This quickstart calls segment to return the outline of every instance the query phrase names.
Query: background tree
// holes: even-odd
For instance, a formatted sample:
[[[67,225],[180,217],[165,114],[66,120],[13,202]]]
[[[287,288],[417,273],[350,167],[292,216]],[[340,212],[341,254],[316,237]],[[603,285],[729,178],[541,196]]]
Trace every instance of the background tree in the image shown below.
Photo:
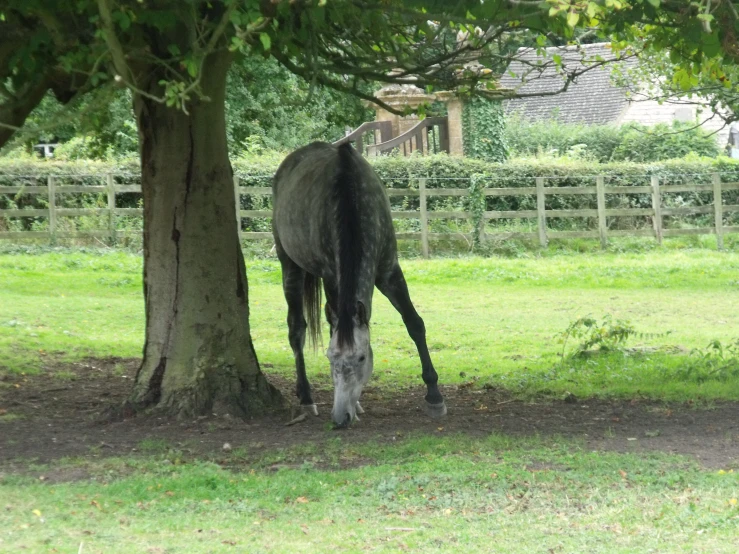
[[[228,73],[226,89],[226,118],[228,147],[232,156],[246,150],[256,153],[262,149],[286,151],[316,140],[335,140],[342,136],[347,126],[354,128],[373,116],[373,112],[355,96],[311,84],[289,72],[272,58],[252,56],[235,60]],[[29,115],[23,127],[4,148],[5,152],[20,149],[30,152],[34,143],[65,142],[59,153],[72,158],[100,159],[138,155],[138,137],[130,89],[108,87],[85,96],[73,105],[61,103],[49,92]],[[371,85],[367,85],[366,92],[371,93]]]
[[[534,33],[541,48],[551,43],[548,36],[572,37],[581,12],[601,7],[601,2],[566,2],[565,17],[549,8],[559,4],[509,0],[469,1],[415,0],[80,0],[63,4],[54,0],[3,0],[0,4],[0,147],[18,130],[49,89],[62,104],[76,105],[82,98],[118,87],[131,90],[139,138],[144,206],[144,288],[146,328],[144,355],[129,405],[134,410],[154,407],[175,414],[203,413],[215,408],[244,416],[281,403],[280,396],[260,373],[249,332],[247,279],[237,233],[231,169],[228,156],[226,93],[228,72],[236,59],[269,56],[306,81],[371,100],[365,84],[374,80],[501,97],[490,72],[464,66],[475,58],[503,68],[516,56],[522,33]],[[622,14],[612,7],[627,3],[609,0],[602,4],[603,29],[620,29]],[[607,62],[599,59],[571,70],[561,60],[553,59],[563,77],[563,88],[585,70]],[[638,4],[642,14],[661,17],[656,0]]]
[[[289,72],[272,58],[244,57],[233,64],[228,76],[226,101],[227,133],[230,152],[262,148],[280,150],[291,150],[316,140],[336,140],[344,135],[345,127],[354,128],[373,117],[373,111],[363,105],[356,96],[323,87],[311,87],[310,83]],[[364,92],[371,93],[371,86],[367,85]]]

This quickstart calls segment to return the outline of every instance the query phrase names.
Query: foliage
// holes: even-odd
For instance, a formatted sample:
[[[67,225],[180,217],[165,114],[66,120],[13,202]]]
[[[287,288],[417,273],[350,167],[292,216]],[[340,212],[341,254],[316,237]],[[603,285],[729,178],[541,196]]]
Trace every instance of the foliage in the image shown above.
[[[562,123],[556,120],[529,122],[514,114],[506,125],[506,142],[515,155],[562,155],[572,158],[598,161],[602,163],[613,161],[653,162],[684,157],[692,152],[700,156],[717,157],[720,152],[714,135],[710,135],[704,130],[688,123],[674,122],[671,126],[660,124],[650,127],[634,124],[618,127],[614,125],[590,125]]]
[[[659,102],[677,106],[692,105],[695,109],[698,122],[711,118],[722,119],[729,124],[739,110],[739,89],[731,84],[739,82],[739,67],[733,64],[722,64],[720,79],[715,71],[703,72],[694,66],[688,70],[682,66],[681,60],[675,61],[669,52],[653,50],[646,39],[638,38],[631,46],[632,50],[639,52],[638,61],[615,68],[613,74],[619,86],[627,90],[627,94],[636,100],[653,99]]]
[[[578,318],[569,325],[559,338],[563,346],[561,357],[564,362],[567,343],[570,338],[581,339],[573,354],[578,354],[595,347],[605,351],[616,349],[625,343],[627,339],[635,334],[635,329],[628,321],[614,320],[610,313],[600,321],[590,316]]]
[[[715,109],[736,106],[739,95],[739,72],[736,67],[739,60],[739,42],[736,31],[739,26],[739,12],[735,0],[694,0],[687,2],[680,0],[622,0],[602,2],[591,0],[556,0],[551,3],[550,14],[569,26],[574,37],[576,30],[594,31],[602,38],[611,41],[617,51],[633,48],[646,62],[638,71],[654,85],[647,94],[655,93],[663,99],[690,98],[699,93]]]
[[[622,138],[622,131],[615,125],[594,125],[572,124],[560,122],[556,118],[546,121],[529,121],[516,114],[508,117],[505,130],[505,140],[513,156],[551,154],[576,156],[572,155],[577,151],[579,157],[594,160],[602,163],[610,161],[614,150],[619,144]]]
[[[346,126],[355,127],[371,117],[371,111],[363,107],[356,97],[319,87],[310,92],[310,85],[281,67],[273,59],[245,58],[233,65],[229,73],[226,96],[227,135],[230,151],[235,157],[243,151],[258,154],[262,149],[289,150],[316,140],[333,140],[342,135]],[[62,142],[53,155],[60,160],[111,159],[138,155],[138,136],[132,108],[132,96],[129,90],[112,89],[106,96],[107,110],[95,109],[94,103],[101,102],[95,96],[82,102],[75,112],[79,117],[69,118],[69,107],[61,104],[50,94],[30,113],[23,130],[3,150],[6,156],[19,150],[26,151],[36,142]]]
[[[739,338],[725,345],[719,340],[712,340],[706,348],[692,350],[689,362],[675,372],[679,378],[700,383],[713,380],[723,382],[739,378]]]
[[[474,238],[482,225],[482,211],[536,210],[536,198],[530,195],[484,197],[481,189],[493,187],[534,187],[536,177],[545,177],[545,186],[595,186],[595,175],[604,175],[608,186],[648,186],[652,176],[657,176],[666,184],[710,184],[714,172],[725,182],[739,181],[739,162],[728,158],[691,158],[646,164],[623,162],[595,164],[586,160],[560,159],[514,159],[502,164],[442,155],[424,157],[380,157],[370,161],[386,187],[415,188],[420,177],[427,177],[427,188],[468,188],[469,196],[428,198],[428,210],[465,210],[473,213],[473,222],[450,223],[440,220],[431,220],[432,231],[473,233]],[[2,159],[0,163],[0,184],[43,184],[48,176],[56,175],[59,183],[101,185],[107,173],[121,174],[117,181],[122,184],[138,184],[139,167],[135,160],[120,160],[113,162],[69,162]],[[271,152],[260,156],[246,155],[232,159],[233,169],[242,186],[270,187],[273,174],[284,155]],[[594,195],[552,195],[547,197],[547,209],[596,209],[596,199]],[[713,200],[711,191],[664,194],[664,207],[709,206]],[[632,194],[607,194],[607,208],[651,208],[651,193],[641,192]],[[43,195],[18,194],[12,197],[0,196],[0,208],[10,208],[11,200],[17,208],[43,208]],[[644,216],[609,218],[609,229],[651,229],[651,222]],[[552,230],[578,230],[595,228],[595,219],[552,219],[548,223]],[[665,228],[712,224],[712,214],[665,218]],[[269,210],[272,204],[268,196],[242,195],[241,208],[247,210]],[[418,198],[393,196],[390,203],[397,210],[419,210]],[[245,230],[270,231],[270,221],[265,218],[251,218],[243,221]],[[485,221],[485,228],[491,231],[531,230],[523,227],[511,228],[509,220]],[[118,207],[136,207],[141,198],[139,194],[127,193],[118,196]],[[725,204],[739,204],[739,191],[726,191],[723,196]],[[416,231],[417,221],[405,220],[397,223],[399,230]],[[739,213],[728,212],[725,216],[725,225],[739,225]],[[68,195],[68,202],[74,202],[74,195]],[[66,207],[82,207],[74,203]]]
[[[346,126],[354,128],[363,122],[372,118],[372,111],[362,106],[358,98],[322,87],[311,88],[310,84],[294,75],[271,59],[248,57],[233,65],[229,74],[226,102],[227,130],[230,150],[234,154],[244,150],[254,152],[256,145],[269,149],[291,150],[315,140],[334,140],[342,136]],[[256,138],[258,142],[254,143],[250,138]]]
[[[467,100],[463,105],[462,122],[464,153],[467,157],[494,162],[504,162],[508,155],[504,132],[506,125],[503,107],[501,101],[492,101],[482,98],[474,97]]]
[[[99,90],[72,104],[64,105],[48,92],[38,106],[29,114],[24,126],[2,150],[3,156],[16,157],[20,151],[31,152],[32,145],[41,142],[61,143],[54,153],[54,157],[64,160],[109,159],[138,155],[138,135],[132,109],[132,96],[129,90],[108,88]]]
[[[691,124],[683,122],[675,122],[670,126],[661,123],[650,128],[641,125],[633,124],[625,127],[620,143],[613,151],[612,160],[629,160],[637,162],[650,162],[683,157],[691,153],[703,156],[716,157],[720,152],[714,135],[709,135],[706,131]]]
[[[563,29],[539,6],[498,1],[482,3],[467,0],[454,6],[433,2],[375,1],[362,4],[347,2],[262,2],[255,0],[196,1],[185,5],[173,2],[154,7],[139,3],[115,4],[109,0],[83,0],[67,7],[45,0],[30,5],[22,0],[12,0],[3,6],[0,21],[9,49],[0,58],[0,75],[7,80],[4,87],[2,144],[20,126],[50,87],[60,103],[74,105],[96,89],[112,95],[118,87],[130,89],[135,96],[186,111],[197,101],[214,101],[204,96],[201,78],[208,61],[231,50],[229,61],[244,57],[247,73],[258,66],[267,71],[284,71],[272,63],[261,64],[259,57],[272,58],[314,87],[320,85],[370,99],[367,82],[380,81],[402,84],[412,81],[419,86],[498,96],[492,76],[501,72],[515,56],[523,36],[537,36],[546,42],[549,23],[557,32]],[[484,72],[464,67],[472,54],[491,65]],[[357,104],[345,106],[351,112],[360,109]],[[476,31],[477,26],[489,29],[485,34]]]

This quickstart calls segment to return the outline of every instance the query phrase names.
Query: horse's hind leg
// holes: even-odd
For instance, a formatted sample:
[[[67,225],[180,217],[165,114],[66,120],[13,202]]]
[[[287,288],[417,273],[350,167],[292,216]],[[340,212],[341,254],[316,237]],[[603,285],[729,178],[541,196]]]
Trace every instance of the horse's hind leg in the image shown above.
[[[338,296],[338,292],[337,288],[324,279],[323,286],[324,284],[324,293],[326,298],[325,309],[325,316],[329,326],[329,337],[333,336],[333,331],[337,324],[338,318],[336,311],[336,300]]]
[[[443,397],[438,388],[438,376],[433,366],[428,350],[426,339],[425,326],[423,321],[416,311],[411,301],[406,283],[400,266],[396,263],[390,273],[378,279],[377,287],[388,299],[400,314],[410,336],[416,345],[422,364],[422,378],[427,387],[426,404],[426,411],[429,416],[436,418],[444,416],[447,411]]]
[[[286,255],[278,244],[277,251],[282,267],[283,289],[288,307],[288,315],[287,320],[289,332],[289,342],[294,354],[297,378],[296,392],[303,410],[314,415],[318,415],[317,407],[312,399],[310,386],[306,374],[303,351],[305,343],[307,325],[303,310],[303,289],[305,272]]]

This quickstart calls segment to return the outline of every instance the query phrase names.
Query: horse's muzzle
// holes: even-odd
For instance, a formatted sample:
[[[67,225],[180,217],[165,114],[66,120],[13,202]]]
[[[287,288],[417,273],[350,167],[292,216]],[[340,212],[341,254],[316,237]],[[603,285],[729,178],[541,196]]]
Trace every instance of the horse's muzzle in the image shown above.
[[[336,419],[334,420],[336,429],[344,429],[348,427],[352,420],[352,416],[350,413],[346,413],[344,418],[342,422],[338,422]]]

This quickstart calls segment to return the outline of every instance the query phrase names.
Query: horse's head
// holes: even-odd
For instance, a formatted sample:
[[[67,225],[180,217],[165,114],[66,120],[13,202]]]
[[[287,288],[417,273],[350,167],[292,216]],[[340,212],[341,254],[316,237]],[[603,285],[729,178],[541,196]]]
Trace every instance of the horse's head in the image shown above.
[[[363,387],[370,379],[373,369],[373,355],[370,343],[369,324],[364,306],[361,302],[357,304],[357,311],[353,319],[353,341],[339,341],[339,331],[334,329],[327,352],[334,386],[334,397],[332,417],[337,427],[345,427],[356,418],[357,406]]]

